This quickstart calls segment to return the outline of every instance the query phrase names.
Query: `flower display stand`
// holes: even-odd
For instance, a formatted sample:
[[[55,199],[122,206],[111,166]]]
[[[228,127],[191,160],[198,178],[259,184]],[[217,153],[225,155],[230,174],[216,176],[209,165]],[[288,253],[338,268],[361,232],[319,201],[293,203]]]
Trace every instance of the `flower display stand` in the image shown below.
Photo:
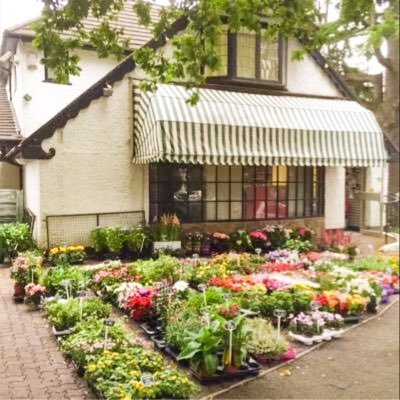
[[[60,336],[64,336],[69,334],[73,332],[71,331],[73,330],[69,329],[58,331],[53,325],[52,327],[52,331],[53,335],[57,337]]]
[[[289,332],[289,337],[302,343],[305,345],[310,346],[316,343],[320,343],[323,341],[328,341],[332,339],[333,338],[340,338],[341,336],[344,332],[344,330],[330,330],[326,329],[319,335],[315,335],[310,337],[299,334],[296,334],[292,332]]]

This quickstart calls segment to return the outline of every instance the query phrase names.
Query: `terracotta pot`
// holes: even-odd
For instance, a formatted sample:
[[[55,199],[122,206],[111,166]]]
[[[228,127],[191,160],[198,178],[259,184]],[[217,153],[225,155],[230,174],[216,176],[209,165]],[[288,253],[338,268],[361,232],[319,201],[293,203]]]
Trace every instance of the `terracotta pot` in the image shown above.
[[[25,290],[25,285],[21,283],[16,282],[14,285],[14,299],[17,301],[23,301],[24,298],[26,293]]]

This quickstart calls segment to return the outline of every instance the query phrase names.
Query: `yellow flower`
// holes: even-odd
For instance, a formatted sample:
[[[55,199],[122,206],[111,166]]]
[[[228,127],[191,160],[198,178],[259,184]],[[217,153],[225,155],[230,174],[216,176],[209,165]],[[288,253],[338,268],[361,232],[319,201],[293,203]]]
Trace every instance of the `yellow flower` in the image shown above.
[[[136,382],[135,384],[135,388],[139,391],[141,391],[144,387],[143,383],[141,382]]]
[[[125,396],[120,400],[131,400],[132,399],[131,396],[127,395]]]
[[[88,372],[92,372],[96,370],[97,369],[97,365],[95,364],[89,364],[87,368]]]
[[[53,247],[50,251],[50,254],[53,255],[57,254],[59,250],[58,249],[56,246],[54,249]]]

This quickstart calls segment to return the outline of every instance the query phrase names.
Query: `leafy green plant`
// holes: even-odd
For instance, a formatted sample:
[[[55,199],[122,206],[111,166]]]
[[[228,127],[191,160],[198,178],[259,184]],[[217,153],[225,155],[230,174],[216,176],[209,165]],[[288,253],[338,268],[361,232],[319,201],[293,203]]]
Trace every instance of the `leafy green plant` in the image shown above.
[[[66,288],[62,284],[64,280],[69,280],[71,284],[71,294],[75,294],[78,289],[86,287],[86,284],[88,280],[83,270],[78,267],[66,266],[67,265],[62,265],[49,269],[47,274],[43,279],[43,283],[47,290],[50,295],[55,295],[57,294],[62,295],[66,295]]]
[[[123,247],[123,244],[124,236],[121,230],[121,228],[117,227],[107,227],[109,228],[105,228],[105,235],[106,239],[107,247],[110,251],[116,254],[120,254]]]
[[[30,233],[30,229],[29,224],[16,222],[18,223],[12,223],[0,224],[0,249],[4,249],[7,255],[13,255],[18,252],[22,252],[32,248],[33,246],[33,241]]]
[[[268,358],[274,358],[283,354],[288,350],[289,344],[287,340],[281,335],[278,336],[277,332],[274,328],[271,323],[261,318],[255,318],[246,320],[246,324],[251,333],[251,337],[247,344],[247,349],[250,354],[259,355]]]
[[[253,248],[251,239],[247,231],[243,230],[238,230],[230,234],[230,240],[232,244],[232,247],[235,251],[244,252],[252,250]]]
[[[138,253],[142,253],[145,248],[149,247],[150,241],[148,236],[143,227],[136,227],[138,228],[128,229],[123,231],[123,244],[126,249],[132,252]]]
[[[100,253],[108,250],[106,232],[104,228],[95,228],[97,229],[92,230],[90,234],[90,239],[91,243],[95,250],[95,251]]]
[[[84,247],[85,246],[80,245],[76,246],[60,246],[50,249],[48,257],[48,262],[53,265],[67,264],[81,264],[85,259],[86,255]]]
[[[71,300],[66,300],[51,302],[45,307],[50,321],[55,328],[60,331],[71,328],[77,324],[80,320],[80,303],[79,299],[69,299]],[[105,318],[109,316],[111,312],[111,305],[105,303],[100,299],[88,299],[83,301],[82,314],[82,319],[86,319],[90,317],[101,318]]]
[[[263,315],[272,317],[275,309],[283,309],[289,314],[294,312],[294,305],[293,296],[290,292],[286,291],[276,291],[269,295],[264,297],[264,298],[260,304],[260,310]]]
[[[288,249],[292,250],[296,250],[301,253],[306,253],[310,251],[314,248],[314,246],[311,241],[307,240],[294,239],[290,239],[286,241],[285,247]]]
[[[192,367],[200,373],[203,377],[212,376],[217,370],[220,360],[217,353],[223,343],[223,335],[219,321],[214,321],[208,326],[203,326],[200,330],[189,333],[185,346],[182,350],[178,357],[178,360],[189,360]]]
[[[85,366],[89,359],[90,355],[93,355],[102,353],[104,349],[105,327],[103,320],[99,319],[91,318],[78,323],[75,327],[74,332],[65,339],[61,341],[61,348],[78,366]],[[122,326],[118,323],[108,328],[107,350],[119,352],[126,348],[128,344],[126,333]]]
[[[180,222],[178,218],[175,214],[163,214],[160,218],[160,220],[154,223],[151,227],[152,231],[153,241],[176,241],[180,240],[181,236],[181,226]]]
[[[178,259],[167,255],[161,255],[158,259],[154,260],[139,260],[134,263],[131,269],[132,274],[141,276],[141,283],[145,284],[151,284],[163,280],[173,283],[179,279],[180,263]]]

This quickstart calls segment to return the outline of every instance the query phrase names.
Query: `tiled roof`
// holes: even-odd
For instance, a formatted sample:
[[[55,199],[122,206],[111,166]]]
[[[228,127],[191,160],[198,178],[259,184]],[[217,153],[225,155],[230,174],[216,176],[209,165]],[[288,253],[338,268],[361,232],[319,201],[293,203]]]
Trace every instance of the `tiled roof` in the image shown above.
[[[20,138],[13,110],[7,95],[6,89],[4,86],[0,86],[0,140],[9,139]]]
[[[153,36],[150,30],[138,24],[138,19],[132,8],[135,1],[133,0],[128,0],[124,2],[124,9],[120,12],[115,26],[124,29],[124,37],[130,39],[131,49],[140,47],[152,39]],[[39,16],[38,18],[31,20],[19,25],[10,28],[5,31],[5,36],[28,38],[33,38],[35,34],[32,28],[33,23],[37,22],[40,18]],[[99,21],[93,17],[89,17],[83,21],[84,26],[89,30],[99,25]],[[152,10],[151,15],[153,20],[157,20],[162,7],[156,4],[152,4]],[[71,31],[68,35],[72,35]]]

